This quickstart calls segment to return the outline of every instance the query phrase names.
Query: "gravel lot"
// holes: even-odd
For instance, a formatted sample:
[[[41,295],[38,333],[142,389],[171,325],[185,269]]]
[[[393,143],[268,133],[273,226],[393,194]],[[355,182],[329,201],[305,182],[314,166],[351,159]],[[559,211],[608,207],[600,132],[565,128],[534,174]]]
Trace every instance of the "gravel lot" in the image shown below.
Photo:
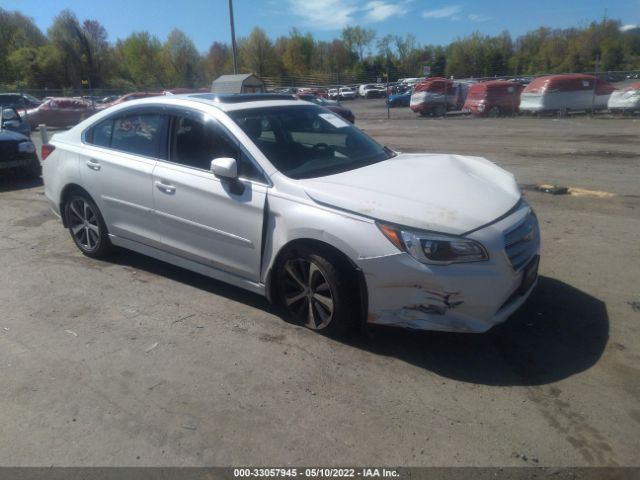
[[[399,150],[449,152],[486,156],[515,173],[523,185],[550,183],[615,194],[551,195],[525,189],[541,221],[543,244],[540,285],[525,307],[506,323],[481,336],[380,330],[343,341],[330,340],[287,322],[261,297],[133,253],[119,252],[107,262],[83,258],[44,201],[42,185],[3,178],[0,184],[0,372],[3,386],[0,390],[0,465],[259,465],[552,466],[640,466],[640,119],[578,116],[560,120],[524,118],[487,120],[461,117],[423,120],[406,109],[394,109],[388,122],[382,100],[359,100],[345,104],[355,111],[358,125],[383,143]]]

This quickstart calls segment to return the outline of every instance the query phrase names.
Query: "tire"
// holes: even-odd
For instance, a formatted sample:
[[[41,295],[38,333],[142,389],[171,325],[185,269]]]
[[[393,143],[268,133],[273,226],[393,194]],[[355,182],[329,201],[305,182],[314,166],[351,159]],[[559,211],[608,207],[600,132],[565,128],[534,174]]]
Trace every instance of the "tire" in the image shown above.
[[[446,116],[446,111],[447,113],[446,107],[443,105],[437,105],[434,111],[436,117],[442,117]]]
[[[294,322],[310,329],[331,337],[340,337],[348,332],[356,320],[358,300],[353,298],[353,293],[358,291],[352,274],[337,255],[327,252],[317,253],[305,247],[284,254],[277,264],[278,298]]]
[[[22,169],[20,173],[24,178],[31,179],[36,179],[40,177],[42,172],[41,164],[37,155],[33,154],[31,159],[31,163],[27,166]]]
[[[497,118],[500,116],[500,112],[501,113],[499,108],[494,106],[487,112],[487,117],[492,118]]]
[[[429,116],[430,112],[426,110],[421,110],[418,112],[421,117],[425,117]]]
[[[104,220],[98,208],[93,201],[87,194],[78,192],[72,195],[65,204],[64,211],[66,221],[70,234],[76,245],[83,254],[92,258],[103,258],[110,254],[113,249]]]

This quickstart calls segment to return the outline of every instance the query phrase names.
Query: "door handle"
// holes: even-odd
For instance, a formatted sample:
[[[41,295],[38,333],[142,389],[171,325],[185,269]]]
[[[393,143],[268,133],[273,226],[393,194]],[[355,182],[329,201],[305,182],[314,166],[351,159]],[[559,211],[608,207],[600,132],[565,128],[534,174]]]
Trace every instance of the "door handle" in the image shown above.
[[[99,171],[101,168],[101,166],[99,162],[93,159],[90,159],[86,161],[86,165],[91,169],[95,171]]]
[[[176,189],[176,187],[172,185],[166,184],[160,181],[155,181],[155,185],[159,190],[165,192],[163,193],[171,194],[175,193]]]

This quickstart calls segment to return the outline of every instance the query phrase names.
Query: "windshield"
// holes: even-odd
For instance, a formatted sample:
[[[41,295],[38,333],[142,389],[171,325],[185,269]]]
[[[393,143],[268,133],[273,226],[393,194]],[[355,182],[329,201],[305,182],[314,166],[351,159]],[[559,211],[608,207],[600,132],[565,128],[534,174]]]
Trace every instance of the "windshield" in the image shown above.
[[[278,170],[290,178],[298,179],[325,176],[359,168],[391,158],[395,155],[390,149],[381,146],[341,117],[323,108],[313,105],[301,105],[299,106],[272,107],[233,111],[228,114],[243,130]]]

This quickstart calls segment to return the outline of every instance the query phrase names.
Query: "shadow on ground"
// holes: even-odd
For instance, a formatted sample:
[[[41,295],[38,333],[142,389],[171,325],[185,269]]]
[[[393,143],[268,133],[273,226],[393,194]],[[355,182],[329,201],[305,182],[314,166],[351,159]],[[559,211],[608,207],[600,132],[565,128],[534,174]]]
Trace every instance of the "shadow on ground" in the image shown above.
[[[541,276],[537,287],[525,305],[505,323],[497,326],[485,334],[455,334],[432,332],[416,332],[386,328],[373,333],[372,338],[355,338],[352,345],[378,354],[391,356],[426,369],[444,377],[472,383],[501,386],[518,385],[538,385],[552,383],[588,369],[598,361],[606,346],[609,334],[609,323],[606,304],[592,296],[558,280]]]
[[[390,328],[376,328],[367,334],[357,333],[341,342],[372,353],[396,358],[448,378],[471,383],[500,386],[519,385],[539,385],[555,382],[588,369],[596,363],[602,354],[608,341],[609,325],[606,304],[592,296],[558,280],[542,276],[536,289],[524,307],[507,321],[484,334],[471,334],[424,332]],[[169,278],[235,301],[240,302],[276,315],[283,316],[280,309],[272,305],[263,297],[142,255],[126,251],[118,251],[109,261]]]
[[[42,186],[43,184],[42,178],[32,179],[26,179],[16,174],[12,173],[7,173],[0,176],[0,193],[5,192],[23,190],[32,188]]]

